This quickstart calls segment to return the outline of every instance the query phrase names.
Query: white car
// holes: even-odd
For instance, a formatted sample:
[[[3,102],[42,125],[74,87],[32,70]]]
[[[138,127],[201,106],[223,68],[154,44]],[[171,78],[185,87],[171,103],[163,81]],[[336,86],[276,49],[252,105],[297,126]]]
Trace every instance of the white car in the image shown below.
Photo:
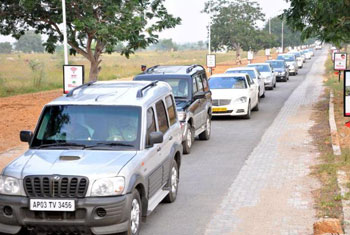
[[[272,90],[276,87],[276,75],[273,71],[273,69],[269,63],[256,63],[252,64],[248,64],[248,67],[252,67],[256,68],[263,78],[264,79],[265,87],[266,88],[268,88]]]
[[[259,93],[259,97],[265,98],[265,80],[260,74],[256,68],[252,67],[239,67],[237,68],[231,68],[225,71],[227,72],[224,73],[245,73],[247,74],[251,77],[257,86],[258,84]]]
[[[277,56],[277,60],[284,60],[288,66],[289,72],[289,74],[293,74],[294,75],[298,74],[298,67],[296,59],[296,56],[292,54],[280,54]]]
[[[210,77],[209,82],[209,86],[212,93],[213,104],[212,109],[212,116],[242,116],[247,119],[250,119],[251,115],[251,111],[259,111],[259,99],[258,86],[254,82],[249,76],[248,74],[236,74],[226,73],[224,74],[216,74]]]

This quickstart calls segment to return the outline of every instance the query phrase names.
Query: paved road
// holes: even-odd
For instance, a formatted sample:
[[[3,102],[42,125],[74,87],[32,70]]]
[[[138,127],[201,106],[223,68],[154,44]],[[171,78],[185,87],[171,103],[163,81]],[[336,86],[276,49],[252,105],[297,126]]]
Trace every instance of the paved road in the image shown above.
[[[259,142],[266,129],[270,126],[272,122],[279,112],[281,108],[290,95],[304,79],[310,68],[315,60],[315,56],[313,59],[304,64],[304,68],[299,71],[299,75],[290,77],[290,80],[286,83],[278,83],[276,89],[272,91],[267,91],[266,98],[262,99],[260,105],[260,111],[253,112],[251,120],[244,120],[233,118],[217,118],[213,120],[211,141],[195,141],[191,155],[184,155],[180,175],[180,184],[178,197],[175,203],[171,204],[160,204],[153,213],[148,217],[146,222],[142,224],[141,235],[157,235],[168,234],[181,235],[204,234],[207,224],[228,191],[229,186],[233,183],[248,156]],[[315,52],[317,56],[321,52]]]

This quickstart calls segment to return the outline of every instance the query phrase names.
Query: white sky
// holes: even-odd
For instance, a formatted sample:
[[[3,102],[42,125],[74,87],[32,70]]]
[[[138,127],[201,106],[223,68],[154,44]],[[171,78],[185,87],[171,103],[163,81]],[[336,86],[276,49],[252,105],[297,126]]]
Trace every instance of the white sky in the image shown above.
[[[207,39],[207,35],[208,15],[201,13],[204,7],[205,0],[165,0],[166,7],[170,13],[182,19],[182,24],[173,29],[166,30],[160,34],[160,38],[172,38],[174,42],[181,43],[189,42],[206,41]],[[273,17],[281,13],[283,9],[287,8],[290,5],[284,0],[254,0],[259,3],[263,11],[266,16],[266,18]],[[15,42],[15,40],[11,37],[0,36],[0,42],[8,41]]]

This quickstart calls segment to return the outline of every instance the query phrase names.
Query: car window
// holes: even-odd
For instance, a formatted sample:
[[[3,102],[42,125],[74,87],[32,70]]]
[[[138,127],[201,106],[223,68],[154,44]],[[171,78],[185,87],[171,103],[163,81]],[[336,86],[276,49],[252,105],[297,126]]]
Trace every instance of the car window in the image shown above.
[[[256,76],[254,70],[250,70],[249,69],[245,70],[230,70],[225,73],[245,73],[249,75],[250,77],[254,79],[255,77],[256,79]]]
[[[209,89],[208,82],[205,75],[203,74],[202,73],[201,78],[203,83],[204,91],[208,91],[209,90],[208,87]]]
[[[196,79],[194,77],[192,78],[193,84],[193,95],[197,93],[198,90],[197,85]]]
[[[260,72],[271,72],[270,66],[269,65],[257,64],[251,64],[253,65],[248,65],[248,67],[254,67]]]
[[[253,83],[254,84],[253,80],[251,79],[249,75],[246,75],[246,78],[248,82],[248,83],[250,87]]]
[[[176,123],[176,115],[174,102],[172,97],[170,95],[165,98],[165,99],[168,112],[170,123],[170,125],[172,125]]]
[[[201,76],[199,75],[195,75],[194,77],[197,83],[198,92],[199,91],[203,91],[203,84],[201,78]]]
[[[155,132],[156,130],[156,126],[154,112],[153,108],[152,107],[147,110],[147,124],[146,141],[146,145],[150,145],[149,139],[150,133]]]
[[[243,77],[211,77],[209,81],[209,85],[210,89],[245,89],[248,87],[246,81],[247,80]]]
[[[156,108],[157,116],[159,131],[160,131],[164,134],[169,128],[168,119],[167,115],[163,101],[158,101],[156,104]]]

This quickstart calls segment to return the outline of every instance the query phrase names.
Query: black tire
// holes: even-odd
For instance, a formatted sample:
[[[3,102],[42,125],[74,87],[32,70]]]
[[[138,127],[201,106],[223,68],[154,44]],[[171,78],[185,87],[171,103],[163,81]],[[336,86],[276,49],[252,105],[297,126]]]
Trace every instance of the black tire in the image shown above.
[[[276,83],[278,82],[275,82],[273,87],[276,88]]]
[[[262,96],[261,97],[261,98],[265,98],[265,89],[264,92]]]
[[[183,148],[183,153],[185,154],[189,154],[191,152],[191,148],[194,141],[194,130],[192,126],[188,123],[188,128],[186,134],[186,140],[182,142]],[[190,131],[191,138],[189,140],[188,136],[189,137],[188,135]]]
[[[210,118],[209,114],[207,114],[206,126],[206,130],[199,134],[199,139],[202,140],[208,140],[210,139],[211,131],[211,116]]]
[[[259,103],[258,101],[256,105],[252,110],[253,111],[259,111]]]
[[[282,81],[287,82],[288,81],[287,77],[284,77],[286,78]]]
[[[250,101],[249,101],[247,113],[244,117],[244,119],[250,119],[251,117],[251,105]]]
[[[130,208],[130,218],[128,226],[128,231],[127,231],[121,234],[125,235],[139,235],[141,224],[142,208],[142,204],[139,193],[135,188],[132,193],[132,198]],[[135,205],[134,204],[134,199],[138,203],[139,211],[138,215],[138,224],[136,232],[134,231],[133,233],[132,223],[135,222],[135,223],[137,222],[132,220],[136,219],[137,219],[136,217],[133,218],[132,211]]]
[[[179,180],[179,170],[177,162],[176,162],[173,158],[172,163],[170,170],[170,175],[168,183],[168,188],[169,186],[170,190],[169,194],[165,197],[163,201],[167,203],[171,203],[175,201],[177,196]],[[176,171],[176,176],[173,175],[174,172],[172,171]]]

